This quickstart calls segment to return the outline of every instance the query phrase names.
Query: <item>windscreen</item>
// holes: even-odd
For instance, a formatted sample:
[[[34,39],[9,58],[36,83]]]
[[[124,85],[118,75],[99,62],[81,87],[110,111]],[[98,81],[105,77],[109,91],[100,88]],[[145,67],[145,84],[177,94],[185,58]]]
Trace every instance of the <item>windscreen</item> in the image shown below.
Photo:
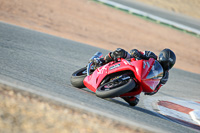
[[[147,74],[147,79],[161,79],[163,76],[163,69],[159,62],[156,60],[155,61],[148,75]]]

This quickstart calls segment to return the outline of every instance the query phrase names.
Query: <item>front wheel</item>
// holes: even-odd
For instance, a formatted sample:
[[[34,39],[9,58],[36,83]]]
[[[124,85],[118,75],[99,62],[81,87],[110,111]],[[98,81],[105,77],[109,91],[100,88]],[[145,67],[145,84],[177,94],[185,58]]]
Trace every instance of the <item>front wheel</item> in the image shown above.
[[[85,67],[83,68],[82,68],[74,72],[71,77],[71,84],[75,87],[80,88],[84,88],[85,86],[83,83],[84,78],[87,76],[86,67]]]
[[[134,80],[132,79],[126,79],[128,80],[124,80],[119,82],[109,82],[102,85],[98,88],[97,87],[96,94],[97,96],[103,98],[108,98],[117,97],[132,90],[135,86],[136,85]]]

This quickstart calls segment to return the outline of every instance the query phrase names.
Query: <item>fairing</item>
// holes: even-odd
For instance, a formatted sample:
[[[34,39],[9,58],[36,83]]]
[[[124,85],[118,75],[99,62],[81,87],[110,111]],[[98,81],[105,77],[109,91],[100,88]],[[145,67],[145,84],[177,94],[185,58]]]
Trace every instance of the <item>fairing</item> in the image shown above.
[[[97,69],[90,75],[85,78],[83,82],[86,87],[94,92],[96,92],[96,90],[99,86],[102,81],[106,76],[117,72],[129,70],[133,72],[135,76],[134,80],[135,80],[138,85],[137,88],[134,88],[133,91],[127,93],[122,95],[123,96],[131,96],[139,94],[143,91],[144,92],[153,92],[156,87],[160,81],[160,80],[163,75],[163,71],[162,67],[157,61],[152,58],[148,59],[150,60],[136,60],[132,59],[131,61],[128,61],[124,59],[116,63],[114,61],[107,64]]]
[[[157,88],[155,87],[159,84],[161,77],[162,79],[163,73],[163,69],[159,62],[155,60],[149,60],[149,62],[144,61],[146,62],[143,63],[143,67],[144,66],[147,68],[142,67],[144,68],[142,69],[146,72],[142,72],[144,73],[142,78],[142,82],[141,84],[143,88],[143,92],[152,92]],[[146,63],[147,65],[144,64]]]

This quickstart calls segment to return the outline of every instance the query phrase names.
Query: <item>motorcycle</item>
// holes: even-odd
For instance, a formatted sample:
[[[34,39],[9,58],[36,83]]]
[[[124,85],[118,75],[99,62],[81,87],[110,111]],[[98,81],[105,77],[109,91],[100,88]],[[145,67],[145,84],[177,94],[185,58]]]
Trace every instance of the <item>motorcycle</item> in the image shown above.
[[[100,97],[101,98],[109,98],[120,97],[124,99],[127,98],[133,97],[140,94],[142,92],[146,93],[150,93],[154,92],[156,87],[159,83],[163,75],[163,69],[159,62],[151,57],[149,60],[137,60],[134,58],[129,59],[129,60],[121,58],[116,58],[115,60],[101,66],[97,66],[92,60],[96,58],[100,58],[102,57],[102,53],[101,52],[97,52],[90,60],[89,64],[87,66],[80,69],[73,73],[71,77],[71,83],[74,87],[81,88],[87,87],[89,89],[94,92],[95,92],[96,96]],[[135,107],[135,104],[131,105]]]

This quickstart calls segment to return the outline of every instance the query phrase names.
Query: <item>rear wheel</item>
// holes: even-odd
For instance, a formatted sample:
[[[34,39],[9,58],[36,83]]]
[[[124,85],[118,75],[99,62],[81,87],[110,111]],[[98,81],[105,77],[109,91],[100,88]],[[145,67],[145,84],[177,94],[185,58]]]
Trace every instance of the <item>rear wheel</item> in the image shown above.
[[[129,78],[125,80],[121,80],[113,81],[112,80],[104,84],[97,88],[96,93],[97,96],[103,98],[108,98],[117,97],[123,94],[132,90],[135,86],[136,85],[134,80],[130,78]]]
[[[84,78],[87,76],[86,67],[85,67],[83,68],[82,68],[74,72],[71,77],[71,84],[75,87],[80,88],[84,88],[85,86],[83,83]]]

